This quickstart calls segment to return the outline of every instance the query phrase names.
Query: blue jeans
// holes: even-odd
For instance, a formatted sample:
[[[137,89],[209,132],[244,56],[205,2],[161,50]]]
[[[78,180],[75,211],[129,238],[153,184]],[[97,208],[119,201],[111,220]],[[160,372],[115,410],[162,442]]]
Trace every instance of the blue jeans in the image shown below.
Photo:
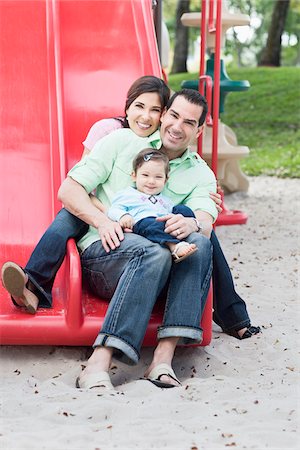
[[[186,240],[197,245],[198,251],[185,260],[178,264],[172,264],[172,258],[169,250],[161,246],[133,233],[127,233],[119,248],[106,253],[100,241],[93,243],[85,250],[81,256],[84,280],[96,295],[103,298],[111,298],[103,325],[94,343],[94,348],[100,346],[113,347],[117,357],[128,363],[134,364],[138,362],[142,343],[148,324],[153,307],[163,287],[168,283],[166,303],[162,325],[158,328],[158,338],[179,337],[182,343],[202,342],[202,331],[199,325],[209,288],[212,269],[212,251],[210,241],[202,235],[193,232]]]
[[[75,238],[78,240],[88,231],[88,225],[80,219],[71,214],[63,208],[59,212],[38,243],[33,252],[24,270],[35,288],[33,291],[39,297],[39,307],[51,308],[52,304],[52,289],[56,274],[62,263],[66,253],[66,247],[68,239]]]
[[[56,274],[62,262],[65,255],[67,242],[69,238],[79,239],[88,231],[88,225],[84,222],[74,216],[66,210],[62,209],[48,228],[35,248],[24,270],[35,287],[34,291],[40,300],[39,307],[51,308],[52,304],[52,288]],[[213,319],[224,331],[229,330],[242,328],[250,324],[250,320],[247,312],[246,304],[236,292],[234,286],[231,272],[214,230],[211,236],[211,242],[213,246],[213,276],[214,310]]]
[[[175,243],[179,243],[181,241],[170,234],[169,234],[164,231],[165,226],[165,222],[158,222],[155,217],[147,217],[140,220],[135,224],[133,228],[133,232],[141,236],[145,237],[153,242],[163,245],[167,242]],[[178,205],[173,207],[172,212],[174,214],[181,214],[186,217],[195,217],[193,211],[188,207],[184,205]]]
[[[246,304],[242,298],[236,293],[230,269],[215,232],[213,231],[211,235],[211,241],[213,248],[213,275],[212,279],[213,283],[213,309],[214,307],[213,318],[214,322],[218,324],[224,331],[239,330],[250,325],[250,319],[247,310]]]

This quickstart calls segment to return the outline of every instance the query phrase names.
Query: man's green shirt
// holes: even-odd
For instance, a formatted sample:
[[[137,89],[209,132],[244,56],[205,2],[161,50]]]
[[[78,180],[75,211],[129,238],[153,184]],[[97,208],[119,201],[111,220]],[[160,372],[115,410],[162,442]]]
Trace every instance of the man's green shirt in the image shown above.
[[[98,199],[108,208],[114,195],[119,191],[131,185],[132,162],[137,153],[146,148],[160,149],[162,144],[158,130],[150,136],[145,138],[139,137],[129,129],[119,129],[98,141],[89,155],[79,162],[69,171],[68,175],[84,187],[89,194],[94,190]],[[201,210],[210,214],[215,221],[218,213],[214,202],[209,198],[209,192],[216,192],[216,182],[214,174],[204,161],[195,153],[188,150],[181,157],[170,161],[170,174],[162,194],[167,196],[176,204],[183,204],[189,207],[194,211]],[[94,227],[90,226],[89,231],[77,244],[82,252],[94,242],[100,239],[98,232]]]

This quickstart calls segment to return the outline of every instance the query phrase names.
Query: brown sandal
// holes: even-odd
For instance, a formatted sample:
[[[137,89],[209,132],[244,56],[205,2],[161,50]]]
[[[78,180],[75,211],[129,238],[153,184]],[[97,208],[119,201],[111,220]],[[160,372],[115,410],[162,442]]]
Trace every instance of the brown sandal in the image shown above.
[[[2,267],[1,273],[2,283],[4,287],[9,293],[12,297],[15,302],[20,306],[24,306],[27,312],[31,314],[35,314],[38,306],[39,300],[34,293],[27,289],[26,285],[28,281],[28,277],[20,266],[13,262],[6,262]]]

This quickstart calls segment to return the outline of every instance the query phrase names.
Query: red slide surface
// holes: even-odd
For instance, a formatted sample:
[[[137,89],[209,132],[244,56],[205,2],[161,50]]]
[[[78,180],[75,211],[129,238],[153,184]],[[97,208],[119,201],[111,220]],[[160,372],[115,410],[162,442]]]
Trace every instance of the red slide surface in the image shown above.
[[[1,206],[0,227],[0,264],[8,260],[12,260],[24,266],[33,248],[61,206],[56,198],[58,188],[68,169],[80,159],[83,148],[81,144],[92,124],[101,118],[122,115],[127,91],[133,81],[142,75],[151,74],[161,77],[161,72],[152,17],[152,0],[124,0],[112,1],[78,0],[72,1],[44,0],[36,1],[11,1],[0,1],[0,49],[1,53],[0,80],[1,103],[0,166],[1,170],[0,183]],[[32,316],[21,311],[14,307],[6,291],[0,286],[0,320],[2,344],[75,345],[91,345],[101,326],[108,303],[94,298],[86,292],[82,292],[80,263],[75,243],[71,240],[68,244],[68,254],[54,284],[52,309],[39,309],[36,315]],[[153,314],[143,345],[155,345],[156,329],[162,318],[159,308]],[[207,345],[211,338],[211,295],[208,302],[202,325],[205,331],[203,345]]]

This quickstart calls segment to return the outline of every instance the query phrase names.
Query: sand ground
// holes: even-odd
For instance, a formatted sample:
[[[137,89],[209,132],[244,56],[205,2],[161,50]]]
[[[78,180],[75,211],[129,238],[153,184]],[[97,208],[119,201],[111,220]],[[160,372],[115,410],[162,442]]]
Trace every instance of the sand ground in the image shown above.
[[[232,447],[239,449],[294,449],[300,446],[297,413],[299,417],[299,328],[299,310],[296,305],[299,294],[299,194],[297,199],[298,180],[258,177],[250,179],[250,188],[247,194],[237,193],[226,197],[226,205],[232,209],[241,209],[249,215],[248,224],[241,226],[219,227],[217,232],[233,272],[238,292],[245,298],[253,325],[262,325],[263,333],[259,336],[241,342],[226,335],[214,324],[212,344],[205,348],[179,348],[174,359],[174,369],[183,384],[181,388],[161,390],[141,378],[151,358],[152,349],[143,349],[140,365],[131,368],[116,361],[112,379],[118,390],[105,395],[77,390],[73,385],[89,352],[87,348],[31,347],[2,346],[1,351],[1,416],[0,445],[1,449],[123,450],[140,449],[205,450]]]

